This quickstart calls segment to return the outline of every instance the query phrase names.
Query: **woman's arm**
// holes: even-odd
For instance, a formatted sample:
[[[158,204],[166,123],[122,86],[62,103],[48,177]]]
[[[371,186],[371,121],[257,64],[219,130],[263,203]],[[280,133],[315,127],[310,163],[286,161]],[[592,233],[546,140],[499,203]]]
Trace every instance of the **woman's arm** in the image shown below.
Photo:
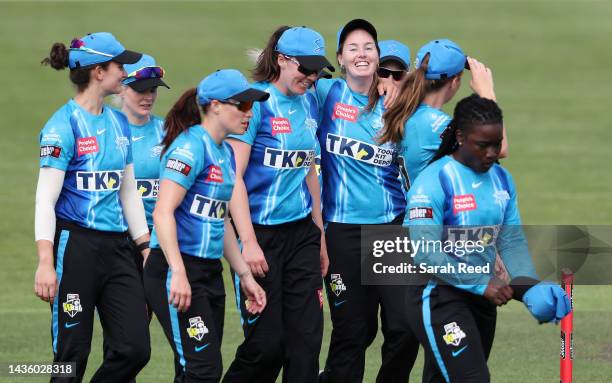
[[[177,236],[176,220],[174,214],[176,209],[184,199],[186,193],[186,189],[171,180],[163,179],[160,184],[158,199],[153,213],[154,227],[162,250],[169,266],[169,270],[171,273],[171,281],[169,303],[174,305],[180,311],[185,311],[189,308],[191,301],[191,289],[187,277],[186,271],[179,248]]]
[[[320,254],[321,270],[322,276],[326,276],[329,265],[329,260],[326,247],[325,236],[321,208],[321,190],[314,161],[313,162],[306,177],[306,181],[308,189],[311,195],[312,203],[312,217],[314,222],[321,231],[321,247]]]
[[[254,275],[261,277],[265,276],[269,269],[263,253],[257,241],[251,219],[247,192],[243,177],[250,157],[251,146],[244,142],[234,139],[228,139],[228,142],[232,147],[235,157],[236,169],[236,179],[230,203],[230,208],[231,216],[243,246],[242,254],[246,262]]]
[[[135,177],[134,168],[134,164],[128,164],[125,169],[122,182],[119,193],[124,215],[127,221],[130,234],[136,244],[139,245],[149,241],[150,237],[143,204],[142,200],[138,194]],[[145,261],[150,251],[148,247],[141,252]]]
[[[57,276],[54,268],[53,247],[56,226],[55,205],[61,192],[65,175],[65,171],[50,167],[42,167],[39,172],[39,176],[36,193],[35,212],[35,237],[39,262],[35,275],[35,281],[34,290],[36,295],[42,300],[53,303],[55,295],[57,292]]]

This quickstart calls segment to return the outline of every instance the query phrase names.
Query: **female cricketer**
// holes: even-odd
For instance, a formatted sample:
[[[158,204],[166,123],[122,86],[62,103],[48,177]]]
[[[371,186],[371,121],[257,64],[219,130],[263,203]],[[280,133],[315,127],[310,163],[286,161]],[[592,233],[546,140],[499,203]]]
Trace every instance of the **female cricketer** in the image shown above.
[[[385,127],[381,135],[381,142],[392,142],[400,145],[400,157],[404,179],[407,186],[413,181],[429,162],[440,145],[442,133],[452,119],[441,110],[442,106],[450,101],[460,88],[462,75],[465,68],[471,69],[472,75],[470,85],[475,92],[483,97],[495,100],[492,74],[490,69],[471,57],[467,57],[456,43],[446,39],[432,40],[418,50],[415,68],[407,77],[396,102],[384,113]],[[505,139],[500,154],[501,158],[505,157],[507,150]]]
[[[503,139],[502,112],[494,101],[474,94],[460,101],[455,108],[453,119],[431,164],[415,180],[408,195],[408,207],[404,224],[409,230],[411,238],[430,243],[441,243],[415,253],[415,265],[430,279],[425,285],[412,286],[408,314],[420,341],[437,368],[425,374],[423,382],[490,382],[487,362],[493,342],[496,320],[496,305],[501,305],[513,298],[522,301],[539,322],[560,321],[570,310],[570,302],[564,291],[557,285],[539,281],[532,264],[522,230],[515,188],[510,173],[496,163],[500,153]],[[509,285],[494,276],[495,253],[500,254],[512,279]]]
[[[315,88],[321,110],[319,133],[323,186],[322,191],[326,241],[330,262],[329,273],[325,280],[333,325],[329,350],[325,368],[321,375],[321,382],[361,382],[363,378],[366,350],[375,338],[378,327],[378,308],[380,304],[385,341],[382,353],[382,364],[377,378],[379,382],[406,382],[419,348],[418,341],[409,328],[405,315],[404,302],[405,286],[365,286],[361,284],[361,225],[401,223],[406,206],[405,195],[399,177],[396,148],[390,143],[379,145],[378,140],[383,124],[383,99],[379,96],[376,72],[378,67],[379,53],[376,28],[364,19],[356,19],[347,23],[338,33],[337,57],[344,77],[331,80],[320,79]]]
[[[128,119],[130,130],[132,136],[131,140],[133,151],[135,174],[138,192],[143,201],[148,226],[151,231],[153,227],[152,214],[159,189],[160,154],[162,149],[161,143],[164,136],[164,120],[152,114],[152,110],[156,101],[158,87],[162,86],[170,89],[163,79],[165,74],[164,69],[157,65],[153,57],[144,54],[138,62],[124,66],[128,76],[123,81],[124,86],[121,93],[122,105],[121,110]]]
[[[379,42],[380,52],[380,60],[377,72],[380,82],[392,82],[396,87],[401,89],[402,84],[406,81],[407,76],[410,66],[410,49],[405,45],[400,42],[393,40],[385,40]]]
[[[266,303],[265,293],[255,281],[241,254],[227,215],[228,206],[235,180],[235,164],[231,147],[224,140],[227,135],[244,133],[252,114],[251,109],[254,103],[267,99],[269,94],[253,88],[238,70],[226,69],[217,71],[204,78],[197,87],[186,91],[168,113],[165,124],[160,175],[160,190],[153,215],[154,227],[151,242],[151,254],[145,265],[144,280],[147,300],[155,313],[174,352],[175,362],[175,382],[219,382],[222,373],[221,348],[225,307],[225,295],[220,257],[224,255],[241,279],[241,285],[247,298],[247,310],[254,315],[260,314]]]
[[[146,259],[149,237],[143,206],[136,189],[128,122],[123,114],[104,105],[104,97],[121,91],[121,82],[126,76],[123,65],[137,62],[142,54],[126,50],[111,33],[100,32],[73,40],[69,48],[61,43],[54,43],[49,57],[42,61],[58,70],[70,67],[70,79],[77,89],[76,96],[59,109],[45,125],[40,134],[40,171],[36,195],[35,230],[39,261],[35,277],[35,293],[42,299],[52,303],[52,342],[55,362],[76,362],[76,381],[81,381],[85,371],[92,338],[94,311],[97,307],[104,333],[104,340],[108,350],[102,364],[92,378],[92,382],[129,381],[144,367],[150,356],[149,335],[143,288],[131,250],[127,229]]]
[[[245,339],[236,352],[236,356],[224,378],[224,382],[274,382],[282,366],[284,382],[312,382],[318,380],[318,361],[323,331],[323,303],[322,278],[328,267],[320,208],[320,191],[314,160],[317,145],[318,107],[316,97],[308,90],[318,78],[324,68],[334,69],[325,57],[325,41],[319,33],[306,27],[280,27],[272,34],[253,71],[256,88],[270,93],[270,99],[255,106],[252,119],[245,134],[232,136],[229,141],[236,155],[237,171],[236,184],[230,205],[232,219],[243,246],[243,256],[268,296],[268,307],[261,315],[250,315],[245,310],[244,297],[238,297],[242,317]]]

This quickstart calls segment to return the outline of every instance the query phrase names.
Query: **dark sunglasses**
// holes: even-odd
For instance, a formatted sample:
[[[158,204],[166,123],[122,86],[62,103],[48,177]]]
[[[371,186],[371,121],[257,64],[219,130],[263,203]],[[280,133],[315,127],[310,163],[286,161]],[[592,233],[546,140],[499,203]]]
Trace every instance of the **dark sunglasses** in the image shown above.
[[[298,71],[306,76],[309,76],[313,74],[317,76],[318,77],[322,70],[313,70],[305,68],[300,64],[298,60],[294,57],[283,55],[282,55],[284,58],[296,64],[297,66]]]
[[[378,67],[377,72],[378,76],[382,78],[387,78],[392,75],[393,80],[398,81],[400,81],[404,76],[406,72],[405,70],[393,70],[386,68],[382,67]]]
[[[242,102],[232,99],[228,99],[226,100],[218,100],[220,103],[225,104],[229,104],[234,106],[239,110],[244,113],[249,112],[252,108],[254,104],[254,101],[246,101]]]

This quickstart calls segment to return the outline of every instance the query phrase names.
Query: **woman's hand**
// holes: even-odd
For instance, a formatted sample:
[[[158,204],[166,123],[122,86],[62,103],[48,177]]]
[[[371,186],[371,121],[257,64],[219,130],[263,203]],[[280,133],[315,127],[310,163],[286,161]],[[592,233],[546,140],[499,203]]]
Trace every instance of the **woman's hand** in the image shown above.
[[[52,262],[40,260],[35,275],[35,281],[34,290],[36,295],[42,300],[52,303],[54,302],[55,296],[58,292],[58,285],[56,272],[53,266]]]
[[[191,288],[187,278],[186,272],[183,268],[183,270],[172,271],[172,274],[170,286],[170,293],[168,302],[174,306],[178,311],[183,312],[187,311],[191,304]]]
[[[496,100],[492,71],[482,63],[475,59],[470,57],[467,58],[470,67],[471,75],[470,86],[475,93],[477,93],[480,97],[490,99],[494,101]]]
[[[265,275],[269,270],[264,254],[256,240],[243,242],[243,247],[242,254],[245,261],[249,267],[253,275],[261,278],[265,277]]]
[[[245,293],[247,298],[245,305],[248,312],[252,314],[261,313],[266,305],[266,294],[262,287],[257,283],[250,272],[247,272],[247,274],[240,277],[240,282],[241,286]]]
[[[513,291],[511,287],[504,281],[494,276],[489,282],[485,291],[484,296],[490,301],[496,305],[500,306],[505,304],[512,299]]]

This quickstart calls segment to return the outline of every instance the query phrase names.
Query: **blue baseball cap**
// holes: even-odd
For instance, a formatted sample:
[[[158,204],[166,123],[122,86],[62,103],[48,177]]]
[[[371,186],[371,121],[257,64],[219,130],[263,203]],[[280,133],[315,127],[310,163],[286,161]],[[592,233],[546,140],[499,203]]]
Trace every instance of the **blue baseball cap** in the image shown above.
[[[124,69],[129,76],[123,80],[123,84],[129,86],[137,92],[142,92],[150,89],[154,87],[163,86],[169,89],[171,88],[162,80],[164,73],[163,69],[157,65],[155,60],[151,55],[142,54],[142,58],[135,63],[124,65]],[[158,69],[156,70],[145,70],[148,68],[153,69]],[[141,75],[146,75],[146,77],[142,79]]]
[[[405,45],[397,41],[393,40],[384,40],[379,43],[380,51],[380,64],[381,64],[387,61],[396,61],[403,65],[405,70],[409,69],[410,65],[410,52],[409,48]]]
[[[364,19],[355,19],[350,21],[337,32],[337,52],[340,52],[340,49],[346,38],[349,33],[355,30],[362,29],[369,33],[373,38],[375,42],[378,51],[380,52],[380,47],[378,46],[377,33],[376,29],[371,23]]]
[[[425,78],[434,80],[448,78],[458,74],[464,70],[469,68],[467,57],[458,45],[452,41],[447,39],[439,39],[431,41],[419,49],[415,62],[415,69],[419,68],[425,56],[429,53],[429,61],[427,66],[427,70],[425,74]]]
[[[252,88],[248,81],[240,71],[233,69],[221,69],[209,75],[202,80],[197,87],[197,100],[200,105],[207,105],[213,100],[225,101],[231,99],[239,102],[260,101],[266,101],[269,97],[269,93],[256,89]]]
[[[127,50],[123,46],[111,33],[105,32],[99,32],[86,35],[80,39],[73,39],[69,49],[69,68],[72,69],[89,66],[102,63],[109,61],[114,61],[121,64],[132,64],[138,61],[142,55],[139,53]]]
[[[314,71],[319,71],[325,68],[335,72],[335,69],[325,56],[325,42],[323,37],[317,32],[309,28],[303,26],[301,27],[293,27],[288,29],[283,32],[278,41],[275,50],[280,53],[287,56],[295,57],[302,67]]]

